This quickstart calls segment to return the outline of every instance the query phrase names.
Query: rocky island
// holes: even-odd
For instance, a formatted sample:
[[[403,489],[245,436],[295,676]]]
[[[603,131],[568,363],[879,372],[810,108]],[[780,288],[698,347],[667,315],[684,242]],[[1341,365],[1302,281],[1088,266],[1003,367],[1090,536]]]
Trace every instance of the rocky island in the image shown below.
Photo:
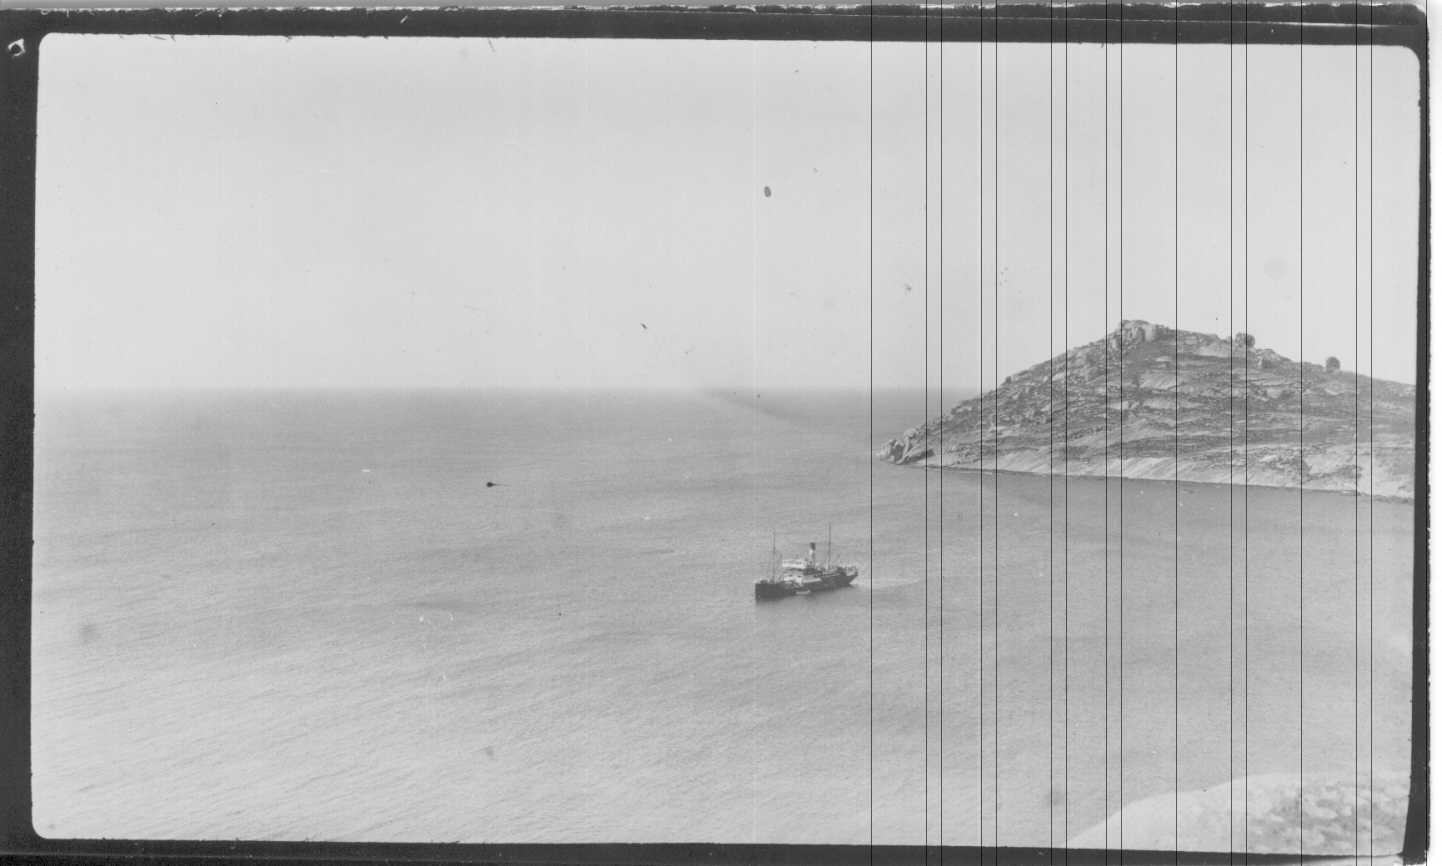
[[[887,442],[877,456],[892,463],[947,469],[973,469],[1239,484],[1353,492],[1403,500],[1414,497],[1415,387],[1341,370],[1335,358],[1322,365],[1297,362],[1259,346],[1245,332],[1230,338],[1170,328],[1138,320],[1126,320],[1104,338],[1076,348],[1010,376],[998,388],[953,406],[946,414]]]

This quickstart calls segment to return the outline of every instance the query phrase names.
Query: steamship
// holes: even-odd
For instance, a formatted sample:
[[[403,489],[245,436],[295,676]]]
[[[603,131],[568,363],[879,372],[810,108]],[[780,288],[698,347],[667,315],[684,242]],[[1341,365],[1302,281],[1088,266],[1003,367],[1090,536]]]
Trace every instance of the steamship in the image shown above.
[[[757,600],[766,600],[837,589],[851,585],[860,572],[856,566],[838,565],[832,564],[830,554],[830,533],[828,529],[828,555],[824,565],[817,561],[817,546],[815,542],[810,543],[808,552],[801,558],[781,560],[779,573],[774,573],[755,581],[755,596]],[[772,562],[776,561],[773,544]]]

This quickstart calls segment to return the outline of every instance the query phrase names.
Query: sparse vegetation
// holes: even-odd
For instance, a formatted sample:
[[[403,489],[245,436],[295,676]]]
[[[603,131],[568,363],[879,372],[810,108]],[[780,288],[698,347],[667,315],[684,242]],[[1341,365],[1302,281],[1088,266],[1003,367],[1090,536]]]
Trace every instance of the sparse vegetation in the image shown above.
[[[1325,362],[1325,368],[1328,373],[1334,373],[1340,370],[1340,362],[1338,358],[1334,356],[1329,356]]]
[[[1064,454],[1068,475],[1101,477],[1123,472],[1130,478],[1230,483],[1237,472],[1236,427],[1244,415],[1249,438],[1248,479],[1254,485],[1354,490],[1362,476],[1373,495],[1403,498],[1412,496],[1415,389],[1410,385],[1369,379],[1364,387],[1376,402],[1371,455],[1359,470],[1354,425],[1357,388],[1351,376],[1317,374],[1317,364],[1305,364],[1305,381],[1299,381],[1298,363],[1258,345],[1248,333],[1238,331],[1232,340],[1131,320],[1118,331],[1011,374],[996,388],[887,443],[879,456],[892,463],[1049,474],[1058,471],[1057,459]],[[1148,332],[1177,336],[1179,352],[1147,340]],[[1308,465],[1297,464],[1297,426],[1304,423]],[[1246,365],[1259,371],[1244,377],[1237,369],[1240,345],[1247,347]],[[942,457],[922,455],[943,435],[949,447]],[[1126,466],[1118,467],[1117,441],[1124,437]],[[1323,366],[1334,371],[1341,366],[1330,358]],[[1306,413],[1297,413],[1301,399],[1306,399]],[[1178,456],[1178,433],[1184,438]]]

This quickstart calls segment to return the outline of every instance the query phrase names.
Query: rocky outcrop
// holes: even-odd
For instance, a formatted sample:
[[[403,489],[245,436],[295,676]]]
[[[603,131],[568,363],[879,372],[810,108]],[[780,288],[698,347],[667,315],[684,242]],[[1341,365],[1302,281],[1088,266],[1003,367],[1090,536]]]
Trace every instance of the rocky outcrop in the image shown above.
[[[1113,848],[1123,839],[1128,848],[1155,851],[1176,850],[1196,852],[1231,850],[1243,847],[1252,854],[1279,855],[1301,853],[1351,859],[1358,849],[1389,854],[1401,851],[1409,802],[1409,779],[1407,773],[1371,771],[1364,768],[1360,775],[1275,774],[1244,777],[1203,789],[1170,793],[1132,802],[1104,822],[1085,829],[1068,841],[1070,846],[1080,848]]]
[[[1415,387],[1291,360],[1239,337],[1235,340],[1130,319],[1107,336],[1008,377],[999,388],[958,404],[944,415],[887,442],[876,456],[892,463],[932,467],[1243,484],[1352,492],[1355,487],[1374,496],[1409,499],[1414,495]]]

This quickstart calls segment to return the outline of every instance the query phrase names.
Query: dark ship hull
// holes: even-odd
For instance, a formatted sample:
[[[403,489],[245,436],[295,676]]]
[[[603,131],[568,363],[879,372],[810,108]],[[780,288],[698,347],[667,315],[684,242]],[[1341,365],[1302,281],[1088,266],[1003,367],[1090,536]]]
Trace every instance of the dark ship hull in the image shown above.
[[[755,584],[755,600],[766,600],[779,599],[796,595],[801,590],[798,582],[790,580],[758,580]]]
[[[824,569],[814,567],[806,571],[792,572],[783,578],[758,580],[755,584],[755,599],[760,600],[769,600],[828,591],[850,586],[859,574],[855,567],[837,567]]]
[[[856,568],[834,567],[823,569],[814,569],[802,575],[801,582],[803,590],[808,592],[827,591],[850,586],[857,576],[858,572]]]
[[[819,577],[822,584],[820,588],[825,590],[836,589],[850,586],[857,577],[859,571],[855,568],[838,567],[824,571]]]

